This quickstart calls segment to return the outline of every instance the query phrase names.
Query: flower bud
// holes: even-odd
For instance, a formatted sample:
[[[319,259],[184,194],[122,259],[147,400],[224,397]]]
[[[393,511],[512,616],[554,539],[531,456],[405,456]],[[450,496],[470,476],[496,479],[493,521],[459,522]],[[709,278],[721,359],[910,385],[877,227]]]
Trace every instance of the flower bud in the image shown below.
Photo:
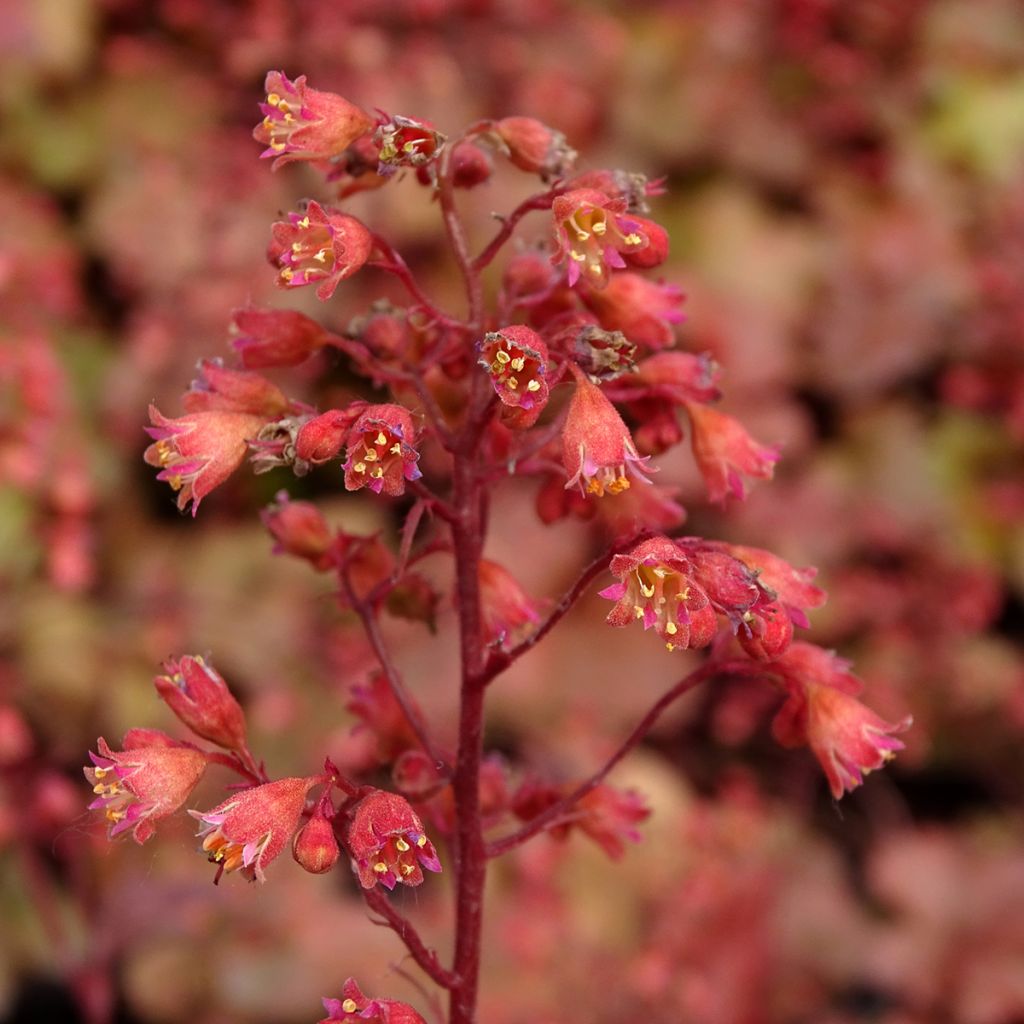
[[[354,403],[346,409],[332,409],[305,422],[299,429],[295,438],[295,453],[297,457],[311,463],[320,464],[331,460],[340,454],[353,423],[365,407],[365,403]]]
[[[308,359],[325,344],[327,333],[318,323],[300,312],[289,310],[247,308],[236,310],[233,315],[231,328],[234,335],[232,346],[240,355],[244,366],[249,369],[296,366]]]
[[[319,806],[307,823],[296,833],[293,844],[293,858],[306,871],[313,874],[322,874],[331,870],[339,859],[340,849],[335,835],[332,821],[324,815]]]
[[[276,554],[287,554],[307,560],[319,571],[324,571],[332,566],[334,561],[330,556],[334,538],[324,516],[316,506],[308,502],[290,500],[286,491],[280,491],[276,497],[276,502],[261,512],[261,519],[276,542],[272,552]]]
[[[480,584],[482,624],[485,642],[492,645],[503,645],[508,639],[518,637],[525,628],[540,622],[536,604],[529,598],[516,579],[502,565],[487,559],[481,559],[477,565]]]
[[[494,123],[493,129],[496,136],[507,149],[509,160],[522,171],[538,174],[545,182],[563,176],[574,164],[577,154],[567,143],[564,135],[532,117],[515,116],[502,119]]]
[[[220,675],[200,657],[185,656],[177,660],[169,658],[163,665],[166,674],[155,678],[154,685],[159,695],[179,719],[198,736],[231,750],[245,749],[246,733],[244,713]]]

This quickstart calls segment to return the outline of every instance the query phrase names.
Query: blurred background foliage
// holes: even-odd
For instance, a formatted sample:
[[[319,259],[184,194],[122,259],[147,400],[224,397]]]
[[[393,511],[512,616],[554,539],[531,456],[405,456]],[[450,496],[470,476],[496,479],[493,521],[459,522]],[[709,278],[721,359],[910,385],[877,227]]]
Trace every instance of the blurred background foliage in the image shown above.
[[[491,1024],[622,1021],[705,1024],[1017,1024],[1024,1019],[1024,157],[1024,10],[1016,0],[608,0],[7,0],[0,23],[0,908],[0,1021],[296,1024],[317,1019],[320,997],[354,974],[368,991],[427,1005],[401,972],[403,952],[388,931],[371,927],[346,870],[316,879],[281,861],[263,888],[228,883],[215,890],[184,821],[144,848],[107,844],[88,819],[80,766],[98,734],[113,741],[134,724],[174,729],[148,681],[169,654],[206,651],[241,695],[272,773],[315,772],[324,754],[364,767],[371,753],[342,704],[373,659],[323,579],[274,556],[255,512],[280,488],[322,501],[333,524],[392,536],[396,520],[380,503],[344,496],[336,470],[302,479],[239,474],[207,501],[193,523],[141,462],[146,403],[173,411],[201,356],[225,354],[230,311],[249,302],[283,304],[264,257],[270,222],[303,194],[332,198],[302,166],[272,176],[250,137],[266,69],[278,68],[372,108],[428,119],[450,132],[479,117],[530,114],[564,131],[590,167],[617,166],[667,179],[653,212],[674,239],[668,275],[690,295],[680,344],[721,361],[728,403],[763,441],[784,444],[778,475],[739,506],[709,511],[686,455],[662,459],[662,478],[683,482],[691,532],[768,547],[795,563],[818,565],[832,600],[814,619],[813,639],[852,658],[883,718],[916,717],[899,761],[835,808],[810,754],[777,749],[767,732],[774,696],[746,685],[710,688],[676,710],[614,780],[643,790],[654,810],[642,843],[615,865],[581,842],[537,841],[493,871],[481,1019]],[[494,690],[490,740],[498,750],[571,778],[592,766],[687,661],[601,623],[607,607],[592,598]],[[502,488],[488,556],[513,563],[530,593],[556,599],[593,543],[580,524],[539,525],[531,485]],[[443,302],[462,302],[428,194],[410,179],[347,204],[394,242]],[[451,609],[443,605],[437,635],[389,620],[386,632],[420,702],[442,729],[454,705]],[[489,184],[461,197],[478,243],[528,186],[500,166]],[[369,272],[344,285],[327,308],[289,294],[288,302],[340,329],[393,286]],[[347,390],[344,368],[324,362],[285,373],[289,391],[325,406]],[[445,880],[403,896],[432,942],[448,947]]]

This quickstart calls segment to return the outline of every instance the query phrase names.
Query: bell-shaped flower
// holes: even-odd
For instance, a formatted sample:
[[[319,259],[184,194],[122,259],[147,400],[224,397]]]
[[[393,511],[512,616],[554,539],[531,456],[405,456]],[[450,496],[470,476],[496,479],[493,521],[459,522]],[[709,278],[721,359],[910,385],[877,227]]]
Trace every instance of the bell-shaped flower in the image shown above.
[[[546,344],[536,332],[523,325],[512,325],[487,334],[479,345],[480,357],[479,364],[487,371],[499,400],[507,409],[516,411],[513,416],[506,415],[504,419],[508,425],[518,429],[528,428],[535,423],[549,396],[547,373],[548,352]]]
[[[620,331],[637,347],[654,350],[669,348],[675,343],[674,326],[685,319],[681,309],[684,293],[674,285],[651,281],[639,274],[627,271],[613,276],[604,290],[585,290],[581,296],[585,304],[598,318],[602,327],[610,331]]]
[[[231,331],[233,336],[231,345],[240,356],[244,366],[249,369],[296,366],[307,360],[326,344],[328,333],[314,320],[298,311],[267,308],[246,308],[237,310],[232,315]]]
[[[393,174],[401,167],[422,168],[434,162],[438,158],[447,138],[429,123],[400,115],[386,116],[386,120],[378,125],[373,137],[378,149],[378,174],[385,176]]]
[[[347,834],[347,845],[353,861],[353,867],[363,888],[370,889],[380,883],[390,890],[398,883],[416,887],[424,881],[423,869],[440,873],[441,866],[432,843],[427,838],[421,821],[406,799],[396,794],[377,789],[361,800],[353,811]]]
[[[311,502],[290,500],[288,493],[282,490],[276,496],[276,501],[260,513],[261,520],[275,541],[273,553],[290,555],[307,560],[317,571],[324,571],[332,567],[335,561],[332,555],[334,536],[321,510]]]
[[[354,424],[349,437],[344,473],[346,490],[357,490],[368,486],[374,493],[398,496],[404,493],[406,481],[418,480],[422,475],[417,465],[419,456],[414,447],[415,430],[411,414],[401,406],[393,404],[368,406]]]
[[[278,267],[278,286],[292,288],[315,284],[317,298],[324,302],[331,297],[341,281],[353,275],[367,263],[373,249],[373,236],[358,219],[335,210],[323,207],[311,199],[303,211],[290,213],[287,220],[276,222],[272,228],[272,238],[267,253],[269,261]]]
[[[124,751],[113,751],[102,737],[97,740],[97,755],[90,752],[91,766],[84,768],[85,777],[92,786],[95,798],[88,808],[103,810],[110,839],[130,829],[135,841],[141,844],[153,835],[157,821],[170,815],[181,807],[203,775],[209,759],[205,753],[189,745],[178,743],[156,730],[132,730],[124,737]]]
[[[575,162],[577,154],[567,143],[564,134],[531,117],[513,116],[494,121],[491,132],[506,152],[512,164],[523,171],[539,175],[543,181],[550,181],[565,175]]]
[[[423,1017],[408,1004],[395,1000],[378,998],[370,999],[363,994],[355,980],[349,977],[343,985],[341,999],[331,998],[323,998],[323,1004],[328,1015],[317,1024],[426,1024]]]
[[[184,656],[179,659],[169,659],[163,663],[164,674],[154,679],[154,685],[159,695],[179,719],[198,736],[231,750],[243,750],[246,744],[246,725],[243,711],[222,677],[202,657]]]
[[[216,411],[238,412],[262,416],[266,421],[283,415],[289,409],[290,403],[282,391],[266,377],[251,371],[225,368],[220,359],[206,359],[199,363],[200,376],[191,382],[189,389],[181,398],[186,413]]]
[[[743,499],[746,495],[745,477],[770,479],[774,472],[774,465],[779,457],[778,447],[762,445],[753,439],[740,422],[735,418],[703,404],[688,402],[685,406],[691,422],[692,446],[694,457],[704,478],[709,500],[714,503],[723,503],[728,496]]]
[[[327,780],[321,776],[301,778],[287,778],[238,792],[208,812],[189,811],[201,824],[202,849],[218,867],[215,880],[219,881],[222,873],[238,871],[251,880],[265,881],[265,867],[284,850],[297,829],[305,804],[307,792],[314,786]]]
[[[482,626],[486,643],[500,646],[510,639],[519,636],[526,628],[539,622],[538,606],[526,593],[515,578],[502,565],[487,559],[480,559],[478,566],[480,589]]]
[[[305,75],[290,81],[281,71],[269,71],[265,80],[266,101],[259,106],[265,117],[253,132],[253,138],[267,146],[261,158],[274,158],[274,170],[288,162],[298,160],[327,160],[339,154],[356,140],[372,130],[374,122],[367,113],[337,94],[315,90],[307,86]]]
[[[340,858],[340,848],[335,834],[329,802],[324,798],[309,819],[295,835],[292,850],[295,861],[306,871],[313,874],[322,874],[331,870]]]

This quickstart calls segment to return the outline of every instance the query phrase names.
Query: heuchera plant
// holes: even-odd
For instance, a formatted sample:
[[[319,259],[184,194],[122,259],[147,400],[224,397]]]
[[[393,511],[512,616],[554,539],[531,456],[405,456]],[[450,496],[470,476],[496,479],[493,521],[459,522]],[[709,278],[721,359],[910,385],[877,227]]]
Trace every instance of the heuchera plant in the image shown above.
[[[301,161],[324,173],[324,192],[343,197],[412,174],[437,206],[468,300],[464,316],[437,308],[393,246],[328,198],[304,200],[270,229],[268,257],[282,289],[311,287],[324,303],[347,278],[370,266],[395,276],[409,295],[407,308],[382,305],[340,334],[297,312],[246,308],[233,316],[232,343],[239,366],[204,360],[176,418],[151,407],[147,458],[194,516],[206,496],[248,459],[258,473],[279,467],[332,474],[336,487],[395,503],[404,514],[399,546],[332,530],[315,504],[281,494],[262,516],[275,548],[336,579],[339,599],[361,622],[380,669],[353,690],[347,707],[373,735],[377,759],[391,766],[393,791],[346,776],[327,758],[319,775],[273,779],[249,748],[243,711],[209,661],[188,655],[168,661],[155,682],[158,694],[200,743],[176,740],[152,730],[131,730],[118,752],[101,739],[86,773],[112,837],[128,831],[140,844],[183,805],[208,767],[226,768],[239,778],[217,806],[189,811],[198,821],[201,848],[220,876],[235,873],[260,883],[285,849],[311,874],[351,864],[354,891],[394,930],[431,983],[449,994],[448,1024],[475,1021],[488,862],[541,835],[563,837],[577,829],[618,858],[648,813],[640,794],[616,789],[605,780],[671,704],[699,684],[730,675],[777,688],[782,699],[772,730],[783,745],[811,747],[837,800],[893,756],[910,721],[886,722],[859,702],[860,683],[840,657],[793,636],[825,598],[810,569],[796,569],[771,552],[701,537],[673,535],[686,515],[658,471],[658,456],[682,442],[684,413],[695,460],[712,502],[744,497],[750,478],[770,479],[779,451],[754,440],[738,420],[717,410],[719,369],[709,358],[675,348],[683,294],[648,274],[667,258],[668,233],[648,216],[648,199],[661,191],[639,175],[613,169],[574,174],[575,154],[560,134],[528,117],[479,122],[452,138],[415,117],[380,113],[376,119],[348,101],[275,71],[267,75],[263,120],[253,132],[275,167]],[[546,778],[485,755],[484,700],[498,677],[553,630],[593,583],[604,577],[609,627],[652,630],[669,666],[675,650],[705,650],[704,663],[669,686],[604,764],[576,782]],[[613,539],[545,615],[507,567],[484,557],[489,492],[509,476],[536,488],[539,521],[599,518]],[[385,612],[431,624],[442,597],[414,566],[439,553],[453,560],[460,670],[457,749],[445,750],[396,668],[378,623]],[[301,364],[330,348],[367,382],[367,399],[323,411],[293,399],[258,371]],[[508,213],[482,251],[471,253],[455,192],[486,183],[496,155],[542,185]],[[382,890],[422,885],[442,869],[454,872],[454,952],[446,958],[429,947]],[[352,978],[324,1002],[328,1021],[421,1022],[420,1011],[391,998],[368,998]],[[483,279],[529,213],[547,219],[544,247],[521,248],[506,260],[490,307]]]

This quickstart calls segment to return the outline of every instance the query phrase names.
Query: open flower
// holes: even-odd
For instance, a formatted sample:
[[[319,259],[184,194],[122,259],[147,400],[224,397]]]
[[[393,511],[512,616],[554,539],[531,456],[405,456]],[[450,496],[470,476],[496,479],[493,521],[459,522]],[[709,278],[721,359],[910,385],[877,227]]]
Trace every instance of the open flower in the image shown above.
[[[910,715],[893,724],[884,720],[856,699],[864,685],[848,671],[848,663],[834,654],[809,643],[797,642],[774,664],[782,674],[787,696],[772,725],[773,735],[785,747],[808,745],[823,768],[834,798],[838,799],[861,784],[868,773],[883,766],[905,745],[892,734],[904,731],[913,723]]]
[[[155,822],[171,814],[181,807],[202,776],[208,763],[206,754],[194,747],[177,743],[169,737],[154,730],[133,730],[124,737],[124,751],[113,751],[102,737],[97,740],[98,754],[89,753],[93,765],[83,769],[96,797],[88,808],[102,809],[109,826],[107,835],[112,838],[130,829],[135,842],[144,843],[155,832]]]
[[[147,464],[160,468],[157,479],[168,483],[178,494],[177,505],[182,511],[192,502],[192,515],[196,515],[201,500],[234,472],[245,458],[249,441],[255,438],[267,423],[267,417],[247,413],[218,410],[194,412],[173,420],[164,416],[151,404],[149,412],[153,426],[145,429],[154,440],[143,455]]]
[[[235,310],[232,316],[231,330],[233,337],[231,344],[248,369],[293,366],[301,364],[326,344],[329,334],[315,321],[298,311],[266,308],[245,308]]]
[[[683,322],[684,316],[681,307],[684,297],[683,292],[677,286],[652,281],[639,274],[627,271],[613,276],[603,290],[585,290],[581,296],[585,304],[598,318],[602,327],[610,331],[621,331],[635,346],[655,350],[666,349],[675,343],[674,325]]]
[[[379,124],[373,137],[375,143],[378,147],[378,174],[386,176],[393,174],[400,167],[423,168],[438,158],[447,138],[429,123],[395,114]]]
[[[415,481],[422,475],[417,465],[419,456],[414,447],[415,431],[411,414],[401,406],[393,404],[369,406],[355,423],[350,434],[344,471],[346,490],[355,490],[368,486],[374,493],[398,496],[405,492],[405,481]]]
[[[762,445],[755,441],[737,419],[705,405],[687,401],[686,408],[691,423],[693,455],[704,478],[710,502],[723,503],[728,495],[742,500],[746,494],[745,476],[770,479],[779,456],[778,448]]]
[[[424,881],[423,868],[440,873],[441,866],[433,845],[427,838],[421,821],[408,802],[397,794],[376,790],[361,800],[353,812],[347,835],[348,848],[353,860],[353,867],[363,888],[371,889],[379,882],[390,890],[398,883],[416,887]]]
[[[219,865],[215,881],[225,872],[239,871],[250,880],[265,881],[264,868],[282,852],[296,831],[309,789],[326,779],[317,777],[287,778],[239,792],[207,812],[189,811],[203,825],[198,834],[202,839],[202,848],[211,862]]]
[[[363,994],[355,980],[349,977],[343,985],[341,999],[323,998],[323,1005],[329,1015],[318,1024],[426,1024],[422,1016],[409,1005],[400,1001],[388,999],[370,999]]]
[[[231,750],[243,750],[246,742],[246,730],[244,713],[222,677],[200,657],[184,656],[179,659],[169,659],[163,663],[164,674],[155,678],[154,685],[159,695],[181,721],[199,736]]]
[[[621,269],[628,266],[623,256],[644,249],[649,243],[636,218],[626,214],[626,202],[621,199],[612,199],[599,190],[585,188],[571,190],[556,198],[552,204],[555,240],[557,249],[552,261],[556,263],[567,262],[567,282],[571,288],[583,277],[592,288],[601,289],[608,284],[611,269]]]
[[[629,475],[648,483],[645,469],[629,431],[615,407],[600,389],[579,372],[575,392],[570,404],[563,433],[563,459],[568,477],[567,488],[578,486],[582,492],[601,497],[606,491],[616,495],[630,487]]]
[[[371,130],[374,122],[364,111],[337,94],[315,90],[306,86],[306,76],[291,81],[280,71],[269,71],[265,80],[266,101],[259,106],[265,117],[253,132],[253,138],[267,146],[261,158],[275,157],[273,166],[275,170],[287,162],[298,160],[326,160],[340,153],[356,140]]]
[[[535,423],[549,396],[549,386],[546,378],[548,355],[547,346],[537,333],[523,325],[513,325],[486,334],[479,347],[481,357],[479,363],[488,373],[496,393],[502,404],[518,413],[514,418],[505,417],[509,425],[519,429],[528,428]]]
[[[356,273],[369,259],[373,246],[373,237],[360,221],[349,215],[324,207],[310,199],[304,211],[289,213],[287,221],[277,221],[272,228],[272,239],[268,249],[268,259],[279,267],[277,284],[285,289],[316,284],[316,295],[322,302],[330,299],[340,282]]]

